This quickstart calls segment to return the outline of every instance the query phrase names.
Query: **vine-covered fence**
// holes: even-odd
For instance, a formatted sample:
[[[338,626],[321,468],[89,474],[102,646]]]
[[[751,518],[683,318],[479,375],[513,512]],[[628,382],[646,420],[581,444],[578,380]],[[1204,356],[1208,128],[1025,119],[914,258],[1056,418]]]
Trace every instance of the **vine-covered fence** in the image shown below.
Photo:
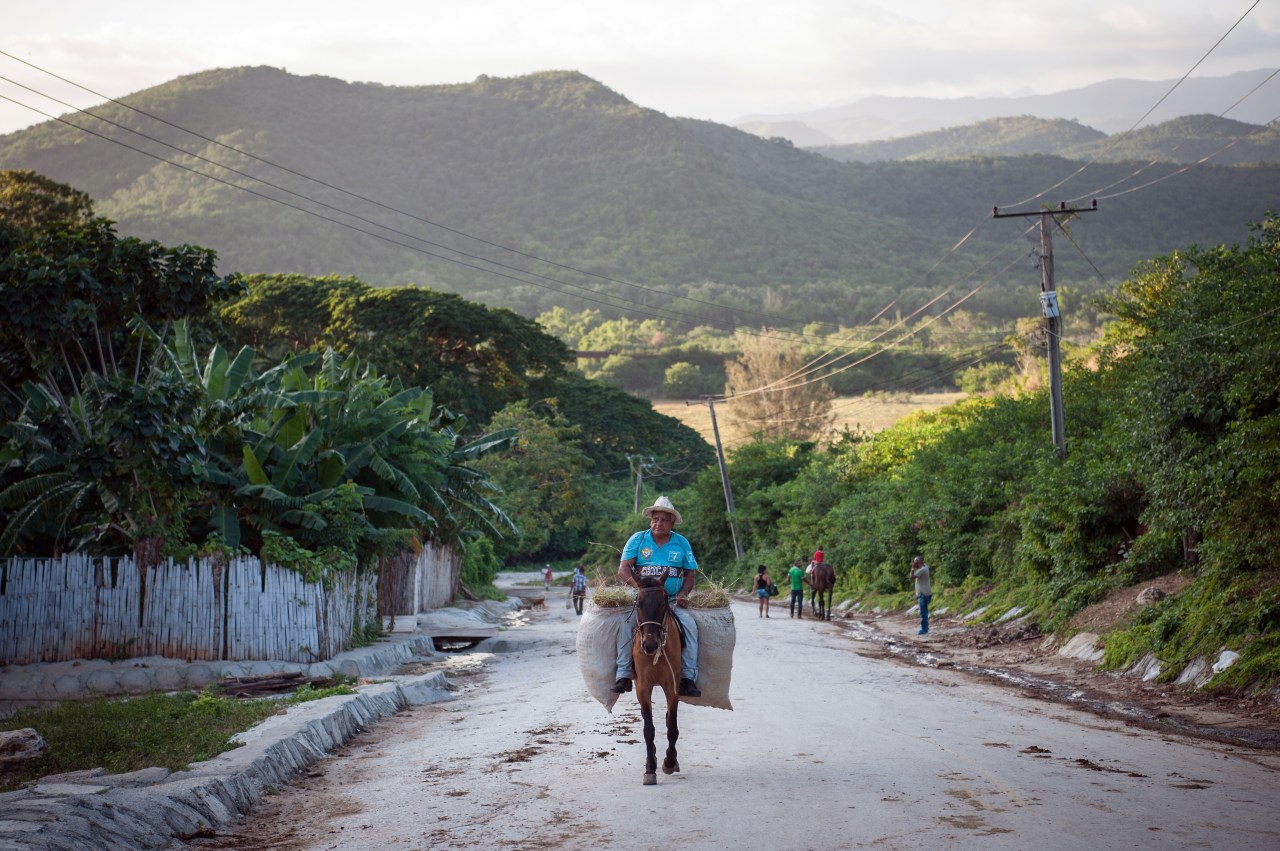
[[[326,587],[305,581],[297,572],[249,558],[238,558],[224,564],[208,560],[140,567],[130,558],[94,558],[72,554],[58,559],[9,559],[0,561],[0,664],[26,664],[88,658],[119,658],[155,655],[178,659],[317,661],[328,659],[348,647],[355,627],[377,618],[376,577],[341,574]]]

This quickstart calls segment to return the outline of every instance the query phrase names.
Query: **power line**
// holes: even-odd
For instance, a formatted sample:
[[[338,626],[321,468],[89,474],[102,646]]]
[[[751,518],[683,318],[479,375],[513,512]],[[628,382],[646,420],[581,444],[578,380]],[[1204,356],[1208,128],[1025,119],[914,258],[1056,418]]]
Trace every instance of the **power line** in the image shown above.
[[[1252,11],[1262,0],[1255,0],[1252,4],[1212,46],[1192,65],[1190,69],[1136,121],[1125,131],[1113,140],[1109,146],[1069,175],[1053,185],[1030,197],[1011,204],[997,205],[1006,208],[1019,207],[1039,199],[1050,192],[1062,186],[1070,180],[1083,172],[1116,147],[1148,117],[1199,67]]]
[[[529,270],[520,268],[432,241],[420,236],[400,230],[248,173],[240,169],[208,158],[86,110],[76,109],[73,105],[0,75],[0,79],[72,109],[84,115],[213,166],[339,214],[347,216],[369,225],[409,239],[483,263],[523,275],[528,275],[558,284],[583,290],[597,296],[611,298],[654,311],[660,311],[649,315],[662,320],[680,323],[714,324],[714,320],[692,320],[677,311],[654,307],[630,300],[625,297],[596,291]],[[100,138],[120,144],[129,149],[145,153],[167,164],[183,166],[172,161],[102,134],[92,133]],[[254,192],[259,197],[277,202],[303,212],[309,211],[265,194]],[[93,133],[87,128],[59,117],[53,118],[81,131]],[[50,117],[54,116],[7,97],[5,99]],[[428,252],[421,252],[437,259],[459,263],[451,258]],[[592,298],[598,303],[616,309],[622,306]],[[212,175],[195,169],[187,169],[198,175],[215,179]],[[226,185],[251,191],[231,181],[220,181]],[[482,271],[490,270],[464,263],[459,264]],[[414,248],[392,240],[393,244],[412,250]],[[378,236],[367,231],[357,228],[358,232]],[[536,286],[536,282],[513,279]],[[566,295],[574,295],[552,288],[556,292]]]
[[[878,350],[842,367],[804,381],[780,386],[775,382],[725,397],[721,401],[727,403],[762,392],[782,391],[799,388],[828,378],[860,365],[892,349],[899,343],[915,335],[940,319],[986,287],[994,276],[992,276],[946,308],[937,316],[932,318]],[[1008,269],[1016,258],[1012,258],[997,274],[1001,274]],[[989,258],[988,263],[993,262],[995,258]]]
[[[1098,200],[1107,200],[1141,190],[1187,172],[1196,166],[1201,165],[1254,133],[1268,128],[1280,120],[1280,117],[1273,119],[1266,125],[1259,127],[1243,136],[1234,139],[1208,155],[1175,171],[1134,187],[1117,192],[1098,196]]]
[[[1099,198],[1105,200],[1125,193],[1116,193],[1109,195],[1103,195],[1106,191],[1128,181],[1162,161],[1158,159],[1153,159],[1129,174],[1114,181],[1103,187],[1067,200],[1069,204],[1077,203],[1085,198]],[[1273,119],[1265,124],[1254,128],[1238,136],[1212,153],[1192,165],[1198,165],[1214,157],[1243,140],[1267,128],[1279,119]],[[1215,118],[1221,119],[1274,78],[1280,73],[1280,68],[1277,69]],[[1184,173],[1187,169],[1178,171],[1128,191],[1136,191],[1178,174]],[[1173,154],[1190,139],[1185,138],[1168,151]],[[1206,120],[1200,124],[1198,129],[1208,127],[1210,122]]]
[[[410,234],[403,234],[408,237],[450,251],[524,275],[529,275],[580,289],[594,294],[588,295],[567,292],[559,288],[436,253],[395,239],[289,202],[192,167],[96,131],[7,96],[0,93],[0,98],[30,110],[100,139],[144,155],[163,163],[219,183],[231,188],[241,190],[261,199],[277,203],[294,210],[375,238],[404,249],[429,257],[524,284],[539,287],[569,297],[598,304],[613,309],[619,309],[620,305],[601,300],[597,295],[624,301],[631,301],[625,297],[608,294],[597,294],[590,290],[537,273],[513,267],[436,244]],[[643,309],[632,312],[663,321],[694,327],[709,324],[707,320],[690,318],[673,311],[653,312],[663,310],[634,302],[629,302]],[[794,338],[743,330],[747,335],[790,342]],[[172,148],[173,146],[127,128],[123,128],[140,136]],[[236,171],[232,168],[216,162],[201,158],[219,168]],[[377,227],[397,233],[402,233],[379,223],[370,223]],[[115,123],[80,110],[90,117],[111,124]],[[340,210],[336,212],[359,219],[356,215]],[[299,197],[326,206],[331,206],[304,196]],[[174,149],[193,156],[198,156],[177,148]],[[805,339],[808,335],[798,334],[799,339]],[[251,179],[265,182],[246,174]]]
[[[784,325],[790,322],[800,322],[804,320],[789,320],[775,315],[670,292],[658,288],[630,282],[558,262],[477,236],[398,208],[362,194],[357,193],[254,154],[248,151],[202,134],[120,100],[107,96],[79,83],[0,49],[0,56],[6,57],[63,82],[67,83],[104,100],[222,148],[358,200],[374,205],[380,208],[482,244],[529,259],[606,282],[662,295],[668,298],[686,301],[723,310],[728,309],[744,315],[752,315],[773,321],[782,320]],[[438,245],[423,238],[401,232],[382,224],[376,223],[344,210],[343,213],[405,236],[470,257],[475,257],[460,250]],[[0,78],[82,113],[109,123],[113,122],[19,83],[0,77]],[[569,286],[578,286],[519,268],[521,274],[531,274]],[[167,143],[160,143],[212,163],[213,161]],[[254,180],[275,186],[243,172],[236,172]],[[477,258],[500,266],[504,264],[485,258]],[[123,129],[138,133],[132,129],[116,124]],[[834,328],[839,327],[830,323],[822,323]],[[299,195],[290,190],[282,189],[290,194]],[[315,203],[324,203],[307,198]],[[47,113],[35,110],[49,117]],[[332,209],[339,209],[325,204]]]
[[[933,383],[939,379],[981,362],[1005,347],[1003,343],[991,347],[967,359],[952,365],[945,369],[929,373],[919,380],[899,387],[899,392],[910,392]],[[880,404],[874,401],[866,402],[861,399],[851,399],[843,405],[858,405],[853,411],[844,413],[841,419],[849,419],[851,415],[870,410]],[[802,421],[806,418],[783,420],[773,420],[769,418],[753,418],[747,422],[771,422],[777,424]],[[749,443],[754,439],[750,435],[725,441],[726,445],[736,446]]]

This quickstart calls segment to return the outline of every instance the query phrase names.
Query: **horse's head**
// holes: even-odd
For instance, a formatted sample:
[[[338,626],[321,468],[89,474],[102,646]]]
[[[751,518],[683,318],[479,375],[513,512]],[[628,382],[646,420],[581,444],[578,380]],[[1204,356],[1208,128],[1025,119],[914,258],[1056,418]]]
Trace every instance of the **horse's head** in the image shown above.
[[[649,654],[656,653],[665,641],[667,629],[666,622],[669,608],[667,596],[663,582],[660,578],[646,577],[641,579],[636,601],[637,617],[637,628],[641,634],[643,651]]]

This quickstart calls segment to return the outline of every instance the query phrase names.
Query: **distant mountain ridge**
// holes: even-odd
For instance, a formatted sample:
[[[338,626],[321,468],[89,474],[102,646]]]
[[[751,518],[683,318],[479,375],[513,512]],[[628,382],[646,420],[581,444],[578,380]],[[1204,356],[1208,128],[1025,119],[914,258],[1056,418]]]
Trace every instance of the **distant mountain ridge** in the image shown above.
[[[805,145],[780,128],[799,134],[817,133],[844,144],[897,138],[1002,117],[1027,115],[1047,119],[1068,119],[1109,134],[1124,132],[1175,86],[1176,80],[1152,81],[1114,79],[1051,94],[1004,97],[939,98],[870,96],[843,105],[800,113],[772,115],[747,115],[732,123],[764,137],[783,136]],[[1219,77],[1193,77],[1186,80],[1148,117],[1148,123],[1159,123],[1185,115],[1206,114],[1218,115],[1267,79],[1272,70],[1256,70]],[[1263,125],[1280,115],[1280,84],[1273,80],[1234,108],[1228,116],[1235,121]]]
[[[640,106],[579,72],[558,71],[445,86],[383,86],[260,68],[223,69],[190,75],[127,97],[128,103],[217,142],[194,137],[111,103],[90,111],[180,147],[182,154],[83,115],[65,116],[104,136],[179,163],[183,169],[54,121],[0,137],[0,168],[29,168],[88,192],[125,235],[216,248],[222,271],[355,275],[375,285],[422,284],[532,316],[556,306],[597,309],[609,316],[668,316],[673,293],[697,299],[678,305],[683,322],[723,324],[739,309],[764,310],[802,322],[865,319],[896,298],[922,303],[936,294],[939,279],[964,273],[934,265],[992,209],[1056,186],[1047,203],[1083,196],[1133,178],[1132,164],[1096,164],[1081,172],[1078,161],[1038,154],[936,161],[847,163],[712,122],[672,118]],[[1197,167],[1166,181],[1179,167],[1159,164],[1141,174],[1152,188],[1119,198],[1072,228],[1090,262],[1067,252],[1057,264],[1064,287],[1074,278],[1095,287],[1125,275],[1135,262],[1186,245],[1235,241],[1280,198],[1280,168]],[[966,303],[966,310],[1023,315],[1020,267]],[[1010,227],[993,223],[965,241],[971,267],[1009,247]],[[275,185],[270,187],[205,161],[220,162]]]
[[[1280,127],[1254,125],[1210,115],[1181,117],[1112,137],[1073,121],[1025,116],[989,119],[969,125],[942,129],[894,139],[843,145],[812,145],[809,149],[844,162],[875,162],[887,160],[943,160],[982,156],[1013,156],[1031,154],[1049,154],[1072,159],[1112,162],[1153,161],[1193,163],[1209,157],[1217,165],[1280,163]]]

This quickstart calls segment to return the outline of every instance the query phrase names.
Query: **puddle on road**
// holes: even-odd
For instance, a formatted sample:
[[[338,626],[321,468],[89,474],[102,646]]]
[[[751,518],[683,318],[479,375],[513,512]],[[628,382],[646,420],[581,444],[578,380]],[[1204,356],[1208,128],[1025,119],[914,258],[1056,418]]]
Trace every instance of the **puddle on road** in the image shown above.
[[[848,637],[874,645],[900,660],[922,667],[956,671],[1007,687],[1019,689],[1031,696],[1084,709],[1102,717],[1116,719],[1157,731],[1171,732],[1222,743],[1269,750],[1280,750],[1280,731],[1243,729],[1225,729],[1201,725],[1168,713],[1155,713],[1143,707],[1118,701],[1086,691],[1073,684],[1068,684],[1010,669],[953,662],[910,642],[904,642],[859,621],[847,621],[841,624]]]

